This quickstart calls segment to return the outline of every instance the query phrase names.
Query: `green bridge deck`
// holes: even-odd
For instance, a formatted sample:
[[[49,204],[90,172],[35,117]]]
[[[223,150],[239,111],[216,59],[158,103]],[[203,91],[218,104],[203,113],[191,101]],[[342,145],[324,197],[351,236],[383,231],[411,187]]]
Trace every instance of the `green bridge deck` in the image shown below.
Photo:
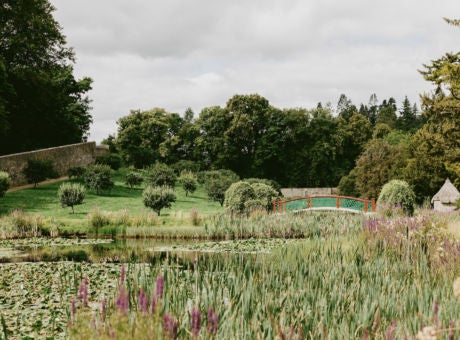
[[[320,210],[342,210],[356,212],[375,212],[375,199],[364,199],[344,196],[328,195],[322,195],[320,196],[312,196],[302,197],[286,200],[278,200],[274,202],[273,209],[274,212],[286,212],[310,209],[313,210],[317,209]]]

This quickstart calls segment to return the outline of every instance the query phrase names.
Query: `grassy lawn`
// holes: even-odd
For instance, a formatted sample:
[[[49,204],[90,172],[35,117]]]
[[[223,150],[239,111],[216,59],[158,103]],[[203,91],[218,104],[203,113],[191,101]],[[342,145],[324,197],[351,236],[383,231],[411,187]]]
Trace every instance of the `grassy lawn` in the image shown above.
[[[36,188],[30,188],[6,193],[4,197],[0,199],[0,215],[4,215],[16,209],[20,209],[27,213],[38,213],[46,217],[52,217],[64,224],[71,227],[86,226],[87,215],[96,207],[104,211],[114,212],[126,209],[133,215],[137,215],[147,211],[142,202],[142,195],[143,187],[131,189],[124,184],[126,169],[120,169],[114,173],[113,180],[116,184],[110,193],[98,195],[91,191],[87,191],[84,204],[75,207],[75,214],[71,214],[71,209],[61,207],[57,195],[58,188],[64,181],[40,185]],[[162,225],[170,226],[191,225],[188,221],[188,216],[191,209],[195,207],[201,216],[207,216],[223,211],[219,203],[210,201],[203,187],[199,186],[195,192],[187,197],[181,186],[177,184],[175,189],[177,198],[171,209],[162,209],[160,219]]]

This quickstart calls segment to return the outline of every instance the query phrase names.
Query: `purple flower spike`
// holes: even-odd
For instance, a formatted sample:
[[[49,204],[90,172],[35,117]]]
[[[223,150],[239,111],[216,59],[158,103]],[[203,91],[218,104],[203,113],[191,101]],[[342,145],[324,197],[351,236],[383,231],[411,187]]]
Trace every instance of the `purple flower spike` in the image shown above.
[[[216,334],[218,329],[218,316],[217,312],[214,312],[211,306],[208,310],[207,323],[207,330],[209,334]]]
[[[82,301],[83,306],[87,306],[88,304],[88,280],[85,275],[83,280],[80,283],[78,291],[77,298]]]
[[[71,302],[71,313],[72,319],[74,319],[76,314],[76,303],[75,299],[72,299]]]
[[[148,310],[148,298],[146,294],[143,289],[144,288],[141,288],[139,293],[138,302],[138,308],[143,314],[147,314]]]
[[[120,313],[121,314],[125,316],[127,313],[129,306],[129,298],[128,293],[125,287],[123,285],[121,288],[120,286],[119,294],[116,301],[116,305],[117,309]]]
[[[101,302],[101,318],[102,322],[105,322],[106,318],[106,303],[105,299],[102,299]]]
[[[160,298],[163,296],[164,288],[164,279],[162,275],[159,275],[156,281],[156,295],[159,299]]]
[[[197,338],[199,334],[201,327],[201,315],[199,310],[197,307],[193,307],[191,313],[191,331],[194,337]]]
[[[126,273],[126,269],[125,269],[124,265],[122,265],[120,275],[120,285],[123,285],[125,280]]]
[[[165,313],[163,317],[163,328],[167,336],[172,339],[177,339],[177,335],[178,325],[177,323],[172,316],[167,313]]]

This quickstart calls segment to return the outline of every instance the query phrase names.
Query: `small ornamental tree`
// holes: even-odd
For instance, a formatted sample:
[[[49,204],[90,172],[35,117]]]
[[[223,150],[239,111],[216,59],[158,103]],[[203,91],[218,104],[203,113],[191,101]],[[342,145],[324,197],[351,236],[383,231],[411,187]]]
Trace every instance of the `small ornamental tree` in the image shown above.
[[[172,203],[176,201],[176,196],[172,188],[168,186],[156,186],[158,187],[147,186],[143,192],[143,202],[146,207],[150,208],[158,214],[159,217],[160,211],[165,208],[170,208]]]
[[[85,181],[85,185],[88,189],[95,190],[98,195],[104,191],[110,191],[114,185],[112,178],[111,169],[108,165],[96,164],[88,167],[85,173],[84,179]]]
[[[383,186],[377,201],[378,205],[381,206],[389,205],[393,207],[401,207],[406,214],[411,215],[414,210],[415,198],[415,194],[414,192],[406,181],[398,180],[391,180]]]
[[[252,200],[256,199],[254,190],[252,186],[246,182],[240,181],[235,183],[234,183],[229,187],[225,193],[225,197],[224,206],[227,210],[232,212],[241,214],[245,212],[246,208],[246,202]]]
[[[59,186],[58,192],[58,196],[62,206],[65,207],[72,207],[72,213],[74,213],[74,206],[82,204],[85,196],[85,190],[84,186],[78,183],[64,183]]]
[[[145,179],[148,185],[154,186],[165,186],[174,187],[177,178],[174,172],[174,170],[167,165],[163,163],[157,163],[147,169],[145,175]]]
[[[28,182],[34,184],[34,188],[36,188],[38,183],[45,180],[50,178],[54,178],[58,177],[58,175],[54,168],[53,162],[51,160],[29,159],[26,166],[23,171],[23,172],[26,177]]]
[[[252,187],[254,191],[255,197],[255,199],[261,202],[264,209],[268,211],[272,208],[274,200],[278,197],[278,193],[272,186],[262,183],[256,183],[258,182],[251,184]]]
[[[125,180],[125,184],[129,186],[132,190],[134,186],[140,186],[143,181],[143,179],[142,175],[138,172],[134,171],[131,171],[127,173]]]
[[[11,184],[11,181],[8,173],[3,171],[0,171],[0,197],[3,197],[5,193],[9,188]]]
[[[182,171],[180,176],[179,178],[179,182],[181,183],[184,190],[186,194],[187,197],[189,193],[191,193],[195,192],[198,182],[195,174],[189,171]]]
[[[225,199],[225,192],[231,185],[239,180],[238,176],[233,172],[229,170],[217,170],[205,172],[202,176],[204,183],[205,189],[209,198],[213,201],[219,202],[222,207]]]

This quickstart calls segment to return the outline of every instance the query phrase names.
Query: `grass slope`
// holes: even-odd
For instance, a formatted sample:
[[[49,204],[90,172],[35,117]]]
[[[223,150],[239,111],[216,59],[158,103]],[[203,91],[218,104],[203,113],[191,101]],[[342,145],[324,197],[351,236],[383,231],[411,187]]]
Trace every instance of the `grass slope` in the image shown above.
[[[75,207],[75,214],[71,214],[71,209],[61,207],[57,194],[58,188],[64,181],[40,185],[36,188],[30,188],[6,193],[4,197],[0,199],[0,215],[4,215],[16,209],[20,209],[27,213],[38,213],[46,217],[53,217],[71,226],[86,225],[87,215],[97,206],[100,210],[115,212],[126,208],[133,216],[148,210],[144,206],[142,200],[143,187],[131,189],[124,184],[126,169],[121,169],[113,173],[113,180],[116,184],[110,193],[97,195],[92,191],[87,191],[84,204]],[[203,187],[199,186],[195,192],[186,197],[185,192],[179,184],[175,187],[177,199],[170,209],[162,209],[160,218],[163,225],[170,225],[187,224],[186,220],[191,209],[195,207],[201,216],[207,216],[222,211],[221,206],[217,203],[209,200]]]

